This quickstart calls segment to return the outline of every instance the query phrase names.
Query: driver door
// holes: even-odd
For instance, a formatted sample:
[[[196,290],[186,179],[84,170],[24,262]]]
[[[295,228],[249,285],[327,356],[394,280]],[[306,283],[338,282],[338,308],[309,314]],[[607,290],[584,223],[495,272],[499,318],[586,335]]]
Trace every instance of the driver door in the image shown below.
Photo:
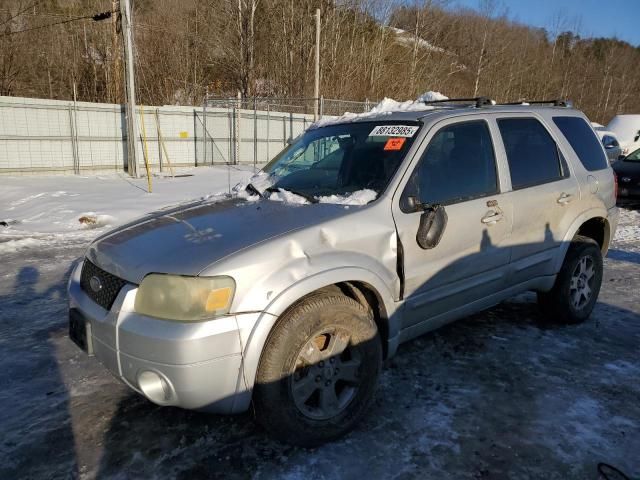
[[[403,329],[411,327],[415,334],[434,328],[448,320],[445,315],[504,289],[511,250],[506,245],[512,227],[512,208],[500,192],[505,188],[501,185],[491,131],[497,131],[494,123],[470,115],[438,123],[427,136],[424,148],[405,185],[398,189],[393,205],[393,214],[403,254],[405,312],[403,316]],[[412,196],[423,204],[438,204],[443,205],[448,218],[439,243],[433,248],[423,249],[416,241],[423,210],[411,208],[408,198]]]

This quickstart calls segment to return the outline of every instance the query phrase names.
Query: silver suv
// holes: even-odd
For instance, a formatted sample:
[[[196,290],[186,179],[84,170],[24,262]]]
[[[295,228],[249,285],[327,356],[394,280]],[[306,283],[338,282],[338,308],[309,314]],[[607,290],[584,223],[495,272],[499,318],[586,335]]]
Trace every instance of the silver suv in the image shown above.
[[[525,291],[536,291],[544,320],[578,323],[590,316],[601,286],[604,256],[617,224],[614,177],[601,144],[584,114],[558,102],[554,105],[498,105],[480,99],[475,103],[433,102],[431,110],[374,114],[337,120],[309,129],[232,196],[213,198],[155,212],[101,236],[92,243],[70,277],[70,337],[90,355],[94,355],[118,378],[154,403],[222,413],[245,412],[253,402],[256,419],[278,438],[297,445],[314,446],[345,434],[362,418],[372,398],[383,360],[392,357],[401,343]]]

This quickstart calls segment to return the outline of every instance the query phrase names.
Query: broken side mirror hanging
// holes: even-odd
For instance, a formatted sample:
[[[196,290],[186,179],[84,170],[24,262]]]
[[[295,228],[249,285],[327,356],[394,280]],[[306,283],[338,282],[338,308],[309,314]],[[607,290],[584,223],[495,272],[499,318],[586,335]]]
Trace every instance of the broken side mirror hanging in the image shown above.
[[[432,249],[438,245],[443,235],[448,219],[444,206],[437,204],[422,204],[424,210],[420,218],[420,224],[416,236],[416,240],[419,246],[423,249]]]

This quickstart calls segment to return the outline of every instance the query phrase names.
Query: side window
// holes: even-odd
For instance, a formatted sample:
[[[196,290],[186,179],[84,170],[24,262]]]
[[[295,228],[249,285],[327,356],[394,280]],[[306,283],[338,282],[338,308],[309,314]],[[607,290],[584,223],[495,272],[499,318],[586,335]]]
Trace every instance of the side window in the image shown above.
[[[413,173],[403,197],[415,196],[423,203],[431,203],[450,204],[494,194],[498,192],[498,183],[494,151],[489,129],[486,121],[472,121],[445,126],[434,135]]]
[[[497,120],[505,148],[511,175],[512,186],[515,190],[558,180],[568,175],[568,170],[564,165],[555,142],[542,124],[534,118],[505,118]]]
[[[583,165],[589,171],[600,170],[608,167],[608,163],[596,135],[586,121],[579,117],[560,116],[553,117],[553,121],[568,141]]]

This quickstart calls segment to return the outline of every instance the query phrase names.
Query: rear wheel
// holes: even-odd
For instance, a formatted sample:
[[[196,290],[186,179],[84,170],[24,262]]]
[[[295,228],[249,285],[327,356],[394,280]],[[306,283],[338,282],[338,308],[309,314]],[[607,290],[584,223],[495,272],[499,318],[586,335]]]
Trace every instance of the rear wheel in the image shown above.
[[[601,252],[598,244],[591,238],[580,236],[576,236],[570,245],[564,262],[551,291],[538,293],[538,302],[545,316],[545,320],[554,320],[559,322],[572,324],[579,323],[587,319],[595,306],[601,285],[603,272],[603,265]]]
[[[260,363],[254,393],[256,419],[272,434],[285,442],[307,447],[316,446],[341,436],[352,429],[364,415],[372,399],[381,365],[381,345],[376,326],[369,309],[352,299],[344,296],[329,293],[307,298],[284,314],[272,331],[266,343]]]

